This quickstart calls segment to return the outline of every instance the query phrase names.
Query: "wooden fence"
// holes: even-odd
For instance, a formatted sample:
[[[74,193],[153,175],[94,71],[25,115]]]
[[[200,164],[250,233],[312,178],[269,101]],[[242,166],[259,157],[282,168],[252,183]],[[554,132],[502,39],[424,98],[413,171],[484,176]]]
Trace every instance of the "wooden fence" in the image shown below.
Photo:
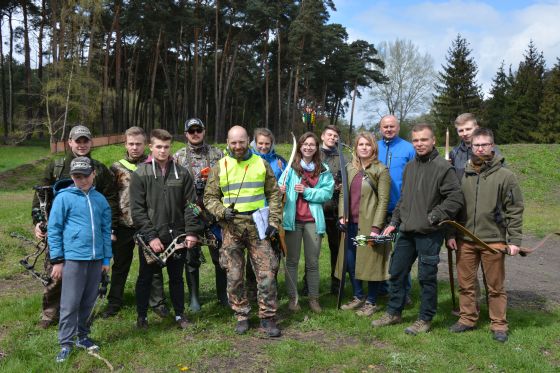
[[[124,143],[125,139],[124,134],[120,134],[116,135],[109,135],[91,138],[93,142],[92,147],[97,147],[114,144]],[[51,143],[50,146],[51,153],[56,153],[65,151],[68,147],[68,141],[60,141],[55,143]]]

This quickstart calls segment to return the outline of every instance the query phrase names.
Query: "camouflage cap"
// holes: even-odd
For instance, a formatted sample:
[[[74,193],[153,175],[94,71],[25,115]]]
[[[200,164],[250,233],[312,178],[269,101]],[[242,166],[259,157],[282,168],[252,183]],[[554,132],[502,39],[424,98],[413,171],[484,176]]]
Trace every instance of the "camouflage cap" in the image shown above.
[[[72,128],[69,135],[69,139],[74,140],[76,140],[81,137],[85,137],[89,139],[90,140],[92,139],[92,135],[89,129],[86,127],[82,125],[77,125]]]
[[[87,176],[88,176],[93,172],[93,168],[91,162],[91,160],[87,157],[75,157],[77,158],[73,159],[70,165],[70,174],[72,175],[77,174],[81,174]]]

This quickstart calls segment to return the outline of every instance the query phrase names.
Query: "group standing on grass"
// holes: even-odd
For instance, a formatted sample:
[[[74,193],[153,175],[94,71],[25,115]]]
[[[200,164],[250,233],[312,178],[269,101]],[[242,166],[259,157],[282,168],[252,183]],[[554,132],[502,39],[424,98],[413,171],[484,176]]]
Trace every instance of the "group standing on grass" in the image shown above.
[[[166,130],[154,129],[148,138],[140,127],[130,127],[125,133],[126,155],[109,169],[91,157],[92,133],[81,124],[72,128],[69,137],[70,152],[63,159],[53,161],[46,169],[42,185],[54,185],[55,194],[46,229],[41,221],[35,221],[35,236],[48,239],[50,251],[45,263],[53,282],[45,289],[40,327],[46,328],[58,321],[60,350],[56,362],[66,361],[74,346],[96,352],[100,347],[89,338],[89,321],[103,271],[108,273],[111,257],[113,262],[109,304],[101,316],[114,317],[123,306],[124,287],[134,255],[136,236],[147,246],[138,248],[139,270],[136,285],[137,328],[148,329],[148,307],[163,318],[169,314],[163,295],[161,267],[148,261],[143,251],[150,250],[157,255],[179,240],[186,247],[167,258],[169,291],[177,327],[184,329],[190,325],[186,315],[183,271],[187,280],[191,312],[200,312],[199,277],[201,239],[215,243],[209,246],[215,273],[217,302],[232,309],[236,317],[235,333],[247,333],[252,300],[257,302],[261,329],[270,337],[279,337],[277,278],[283,248],[286,252],[286,282],[289,312],[299,312],[298,269],[303,243],[305,269],[302,282],[311,312],[320,313],[319,261],[322,238],[327,234],[331,260],[330,293],[337,293],[341,278],[349,274],[353,297],[340,308],[368,317],[380,309],[379,296],[389,294],[385,314],[371,323],[374,328],[401,323],[404,306],[410,304],[411,268],[417,260],[420,291],[418,319],[404,331],[413,335],[429,331],[437,309],[437,272],[440,249],[444,241],[449,250],[457,250],[457,268],[460,293],[460,318],[450,329],[451,333],[473,330],[480,312],[477,302],[477,272],[480,265],[487,282],[491,330],[495,339],[505,343],[507,335],[504,253],[517,255],[521,241],[523,202],[518,183],[495,146],[492,130],[479,128],[473,115],[466,113],[457,117],[456,128],[462,142],[452,151],[448,162],[438,153],[433,127],[423,123],[411,127],[411,143],[399,137],[399,121],[391,114],[380,119],[380,141],[370,132],[360,132],[354,139],[351,162],[341,164],[337,146],[340,134],[336,126],[326,126],[320,137],[309,131],[300,136],[289,162],[275,153],[273,134],[267,129],[256,129],[252,143],[244,127],[234,126],[228,131],[226,153],[204,142],[206,126],[196,117],[185,122],[186,146],[171,156],[172,136]],[[466,236],[441,224],[448,220],[456,220],[496,250],[490,252]],[[357,244],[347,246],[340,242],[340,230]],[[375,236],[385,237],[396,233],[396,242],[376,242]],[[344,193],[348,193],[348,216],[342,217]],[[369,236],[368,244],[360,244],[356,236]],[[150,154],[144,154],[148,143]]]

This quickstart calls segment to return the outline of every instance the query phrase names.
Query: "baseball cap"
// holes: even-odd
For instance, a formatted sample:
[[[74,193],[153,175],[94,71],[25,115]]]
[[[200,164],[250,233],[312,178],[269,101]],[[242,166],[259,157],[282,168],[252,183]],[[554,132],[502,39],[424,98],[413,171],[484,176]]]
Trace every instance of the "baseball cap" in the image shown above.
[[[93,168],[90,159],[86,157],[75,157],[77,158],[73,159],[70,165],[70,173],[71,175],[76,174],[81,174],[87,176],[88,176],[93,172]]]
[[[92,139],[92,135],[89,129],[86,127],[82,125],[77,125],[72,128],[69,135],[69,139],[76,140],[81,137],[85,137],[89,139],[90,140]]]
[[[205,127],[203,123],[200,119],[196,118],[191,118],[185,122],[185,131],[188,131],[188,129],[194,126],[201,127],[199,128],[205,129]]]

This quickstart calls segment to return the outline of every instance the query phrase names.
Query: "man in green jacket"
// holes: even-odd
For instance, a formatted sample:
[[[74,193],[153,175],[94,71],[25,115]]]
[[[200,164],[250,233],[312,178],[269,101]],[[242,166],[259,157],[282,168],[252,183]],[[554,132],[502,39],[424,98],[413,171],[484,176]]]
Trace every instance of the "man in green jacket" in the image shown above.
[[[466,203],[461,211],[460,219],[464,226],[492,248],[501,249],[505,247],[510,255],[517,255],[522,241],[522,217],[524,208],[522,194],[514,173],[503,166],[504,158],[494,152],[494,137],[491,129],[479,128],[473,132],[471,145],[474,152],[466,166],[461,185]],[[500,342],[507,341],[508,324],[506,320],[507,296],[504,286],[505,274],[505,255],[501,252],[489,252],[459,233],[457,239],[453,236],[447,240],[447,246],[457,251],[457,269],[460,292],[460,319],[449,329],[453,333],[464,332],[474,329],[479,316],[475,300],[475,283],[480,263],[485,275],[488,288],[489,314],[491,321],[491,329],[494,339]]]
[[[407,164],[404,171],[401,196],[393,212],[391,223],[384,231],[385,235],[392,233],[399,227],[400,233],[395,245],[389,271],[390,276],[389,285],[390,298],[387,307],[387,313],[380,319],[372,322],[372,326],[377,327],[400,323],[406,293],[404,283],[413,264],[418,257],[418,278],[421,288],[421,302],[418,320],[404,331],[408,334],[416,334],[429,331],[437,309],[437,277],[440,249],[444,238],[443,229],[437,225],[443,220],[454,219],[464,203],[458,179],[452,166],[440,156],[435,146],[435,135],[432,127],[427,124],[417,124],[412,129],[412,141],[417,157]]]
[[[118,221],[117,206],[118,206],[117,195],[114,185],[113,175],[106,166],[97,160],[91,159],[90,152],[93,144],[92,135],[89,129],[82,125],[73,126],[69,134],[68,143],[70,150],[65,157],[56,159],[49,163],[39,184],[43,186],[52,186],[55,182],[64,179],[70,180],[70,164],[74,158],[84,156],[90,158],[95,171],[94,185],[96,190],[104,195],[110,205],[112,212],[112,224],[113,230]],[[60,307],[61,285],[62,283],[60,279],[53,279],[48,286],[44,289],[42,305],[42,314],[38,326],[42,328],[47,328],[58,321]],[[36,214],[33,214],[34,218],[35,231],[34,231],[36,238],[43,239],[46,234],[46,228],[43,232],[44,223],[40,221],[35,221]],[[45,256],[45,266],[46,272],[50,275],[52,269],[48,249]],[[39,200],[35,194],[32,206],[34,211],[39,208]],[[113,234],[112,238],[114,241],[115,237]]]

